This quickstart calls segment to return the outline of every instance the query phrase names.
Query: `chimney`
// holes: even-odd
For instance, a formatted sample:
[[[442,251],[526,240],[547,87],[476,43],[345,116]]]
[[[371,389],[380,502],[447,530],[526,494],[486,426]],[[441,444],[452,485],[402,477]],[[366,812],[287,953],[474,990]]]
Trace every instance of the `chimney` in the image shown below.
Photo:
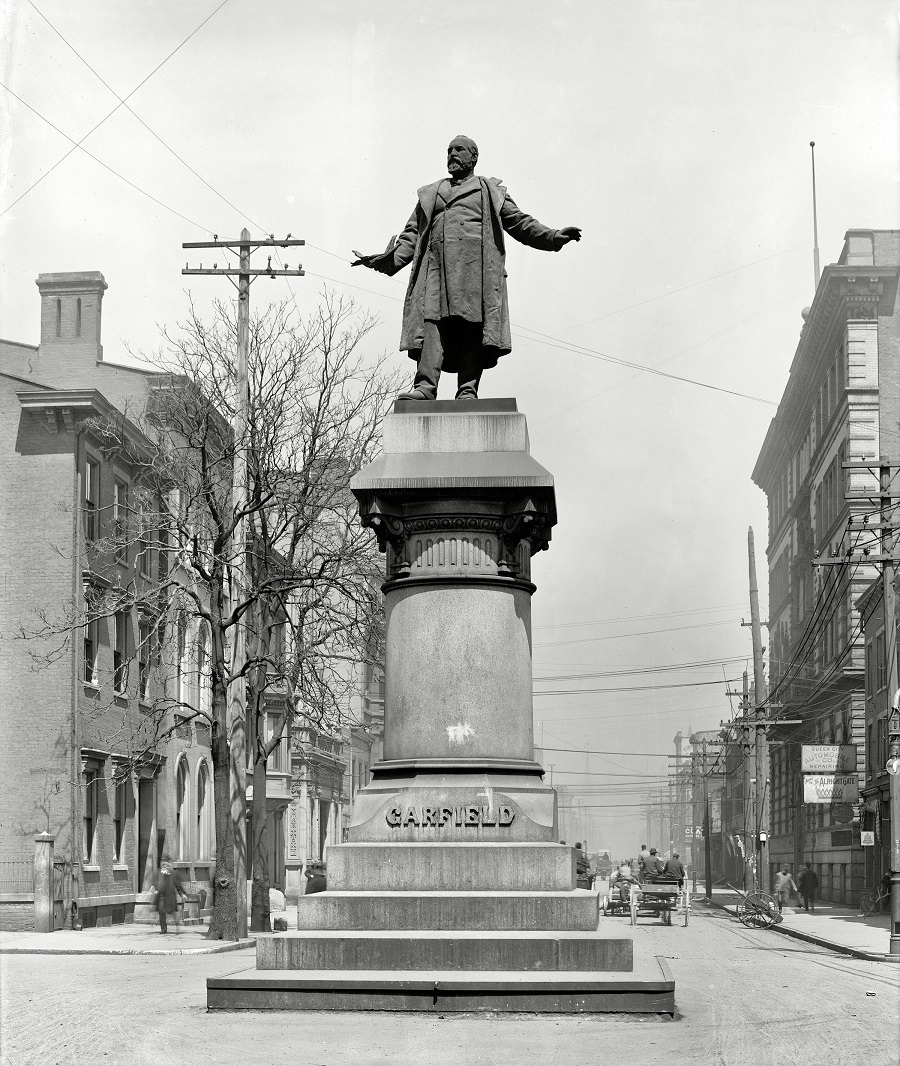
[[[49,355],[49,362],[58,365],[76,363],[84,364],[89,358],[91,364],[102,360],[101,327],[101,306],[103,293],[108,286],[99,270],[40,274],[36,282],[41,295],[41,333],[40,342],[42,361]]]

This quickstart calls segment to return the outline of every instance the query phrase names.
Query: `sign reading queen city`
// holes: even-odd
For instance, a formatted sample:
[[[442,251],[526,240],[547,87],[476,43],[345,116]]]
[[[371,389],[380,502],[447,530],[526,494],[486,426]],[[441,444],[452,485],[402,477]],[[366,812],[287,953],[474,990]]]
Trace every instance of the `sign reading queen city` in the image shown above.
[[[441,828],[451,824],[457,827],[509,827],[513,822],[515,815],[510,805],[501,804],[496,807],[472,804],[459,806],[396,806],[388,808],[386,812],[386,822],[391,828],[426,827]]]
[[[838,745],[801,745],[801,772],[815,774],[848,774],[857,771],[857,746],[853,744],[842,744]]]

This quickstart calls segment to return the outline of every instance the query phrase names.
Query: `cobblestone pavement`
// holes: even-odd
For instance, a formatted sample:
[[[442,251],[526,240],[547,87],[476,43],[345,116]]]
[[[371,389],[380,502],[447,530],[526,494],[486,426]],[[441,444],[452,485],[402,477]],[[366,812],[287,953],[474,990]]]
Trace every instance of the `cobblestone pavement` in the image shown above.
[[[660,1060],[706,1066],[782,1066],[786,1062],[814,1063],[818,1066],[894,1066],[900,1013],[900,967],[855,959],[766,931],[747,930],[722,910],[697,911],[689,926],[664,926],[648,919],[632,929],[622,917],[602,920],[621,924],[622,935],[634,935],[636,950],[665,956],[676,978],[677,1017],[484,1015],[435,1016],[380,1013],[206,1013],[204,980],[253,966],[252,948],[221,955],[139,956],[0,955],[0,1007],[3,1066],[45,1066],[86,1064],[204,1066],[224,1060],[250,1066],[284,1060],[295,1066],[503,1066],[538,1060],[542,1066],[625,1062],[637,1066]]]

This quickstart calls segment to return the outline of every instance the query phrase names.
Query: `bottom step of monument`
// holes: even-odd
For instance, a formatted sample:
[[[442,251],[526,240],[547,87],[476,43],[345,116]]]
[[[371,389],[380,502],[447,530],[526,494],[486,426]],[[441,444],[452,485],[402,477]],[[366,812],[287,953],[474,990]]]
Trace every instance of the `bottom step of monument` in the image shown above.
[[[541,972],[425,971],[267,970],[247,969],[225,977],[207,979],[208,1010],[325,1010],[348,1011],[375,1010],[432,1012],[619,1013],[675,1013],[674,979],[662,957],[649,957],[636,961],[632,972]]]

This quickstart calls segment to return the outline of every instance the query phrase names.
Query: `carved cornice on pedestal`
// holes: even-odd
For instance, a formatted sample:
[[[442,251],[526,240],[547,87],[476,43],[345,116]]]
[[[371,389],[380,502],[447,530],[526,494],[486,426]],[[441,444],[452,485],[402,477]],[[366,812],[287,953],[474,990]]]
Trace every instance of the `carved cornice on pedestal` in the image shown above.
[[[514,577],[527,570],[529,557],[548,548],[555,515],[544,501],[532,494],[511,500],[493,499],[469,503],[465,510],[456,510],[453,502],[438,498],[415,499],[401,507],[375,494],[368,494],[360,500],[361,523],[375,532],[380,550],[388,554],[388,576],[395,581],[428,571],[449,577],[462,571]]]

